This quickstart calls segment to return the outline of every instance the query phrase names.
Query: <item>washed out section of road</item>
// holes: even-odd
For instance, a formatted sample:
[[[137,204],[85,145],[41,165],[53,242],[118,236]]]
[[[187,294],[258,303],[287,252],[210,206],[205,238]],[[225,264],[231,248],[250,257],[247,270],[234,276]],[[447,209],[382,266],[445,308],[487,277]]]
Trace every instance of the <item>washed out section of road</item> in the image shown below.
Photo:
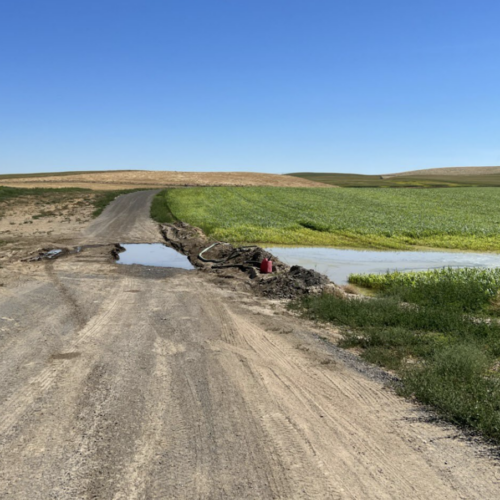
[[[257,246],[246,246],[237,248],[227,243],[220,244],[209,239],[201,229],[182,222],[177,222],[172,224],[161,224],[161,232],[167,245],[187,256],[192,264],[202,270],[220,277],[238,280],[258,294],[275,299],[287,299],[310,293],[320,293],[325,291],[345,293],[325,276],[313,270],[298,266],[289,266],[264,249]],[[273,272],[268,274],[260,274],[260,263],[265,259],[271,260]]]
[[[192,270],[195,268],[186,257],[175,250],[162,244],[124,244],[121,247],[125,250],[119,253],[117,263],[125,265],[132,265],[136,264],[141,265],[159,267],[168,267]]]

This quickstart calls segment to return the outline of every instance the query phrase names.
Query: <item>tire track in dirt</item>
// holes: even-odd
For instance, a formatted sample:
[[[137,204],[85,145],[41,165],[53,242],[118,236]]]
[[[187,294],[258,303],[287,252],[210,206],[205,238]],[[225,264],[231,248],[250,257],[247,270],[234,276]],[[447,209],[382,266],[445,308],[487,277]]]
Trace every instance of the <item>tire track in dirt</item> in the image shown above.
[[[220,330],[212,328],[212,323],[198,302],[198,296],[185,292],[177,293],[178,286],[170,281],[170,291],[163,299],[168,303],[167,323],[171,329],[168,336],[169,344],[175,345],[174,349],[169,348],[169,364],[172,376],[172,392],[163,414],[164,427],[161,440],[166,445],[156,457],[157,462],[150,471],[152,480],[145,496],[152,498],[291,498],[290,494],[281,494],[288,489],[284,472],[274,467],[270,470],[266,465],[267,450],[263,449],[261,428],[255,422],[227,374],[221,369],[217,360],[219,353],[211,344],[220,334]],[[182,314],[180,318],[176,311]]]
[[[0,444],[8,439],[14,426],[36,400],[41,398],[44,394],[70,363],[70,361],[65,360],[61,360],[50,364],[43,369],[39,373],[24,384],[24,389],[20,390],[3,403],[0,412],[3,416],[0,420],[0,435],[2,440]],[[65,348],[66,351],[71,352],[79,349],[83,343],[88,341],[100,331],[105,325],[106,318],[109,317],[119,301],[120,295],[119,291],[115,291],[109,297],[101,306],[101,314],[96,315],[90,321]],[[123,289],[124,283],[121,284]]]
[[[168,395],[170,391],[165,389],[170,387],[171,379],[170,369],[167,362],[169,350],[166,342],[157,334],[154,345],[155,363],[153,377],[154,381],[148,391],[147,399],[155,402],[146,418],[142,431],[135,443],[135,451],[132,461],[127,465],[123,476],[124,480],[117,486],[117,490],[114,494],[113,500],[136,500],[145,497],[145,493],[149,486],[149,477],[148,472],[162,444],[161,437],[164,426],[163,414],[165,405],[171,402]]]
[[[239,363],[252,373],[253,384],[243,373],[238,372],[231,354],[220,358],[227,363],[226,370],[241,382],[241,391],[257,410],[270,438],[280,451],[281,459],[293,472],[291,483],[306,485],[307,496],[312,498],[327,490],[330,497],[353,498],[485,498],[462,482],[460,494],[456,488],[454,478],[446,468],[436,468],[429,457],[416,453],[397,429],[407,414],[409,405],[389,391],[380,390],[380,386],[337,364],[324,365],[311,353],[299,349],[282,336],[269,334],[247,319],[233,313],[220,303],[213,301],[212,308],[214,318],[225,317],[225,329],[232,330],[220,340],[230,339],[230,344],[220,348],[246,360]],[[492,489],[486,495],[493,498]],[[317,476],[320,471],[325,477]],[[482,470],[483,479],[487,482]]]
[[[82,310],[69,287],[63,284],[54,268],[55,263],[54,261],[46,260],[44,264],[45,271],[47,275],[57,291],[60,295],[61,299],[68,307],[68,315],[70,320],[74,320],[75,324],[75,328],[80,329],[84,327],[86,321]]]

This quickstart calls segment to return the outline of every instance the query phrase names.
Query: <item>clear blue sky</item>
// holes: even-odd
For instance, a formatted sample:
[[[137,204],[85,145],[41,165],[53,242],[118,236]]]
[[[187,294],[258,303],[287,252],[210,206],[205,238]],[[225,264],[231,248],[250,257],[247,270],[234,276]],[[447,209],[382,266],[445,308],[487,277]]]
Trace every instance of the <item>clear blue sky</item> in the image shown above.
[[[0,173],[89,169],[230,170],[277,172],[317,171],[375,173],[458,165],[500,165],[500,1],[473,0],[174,0],[0,0]]]

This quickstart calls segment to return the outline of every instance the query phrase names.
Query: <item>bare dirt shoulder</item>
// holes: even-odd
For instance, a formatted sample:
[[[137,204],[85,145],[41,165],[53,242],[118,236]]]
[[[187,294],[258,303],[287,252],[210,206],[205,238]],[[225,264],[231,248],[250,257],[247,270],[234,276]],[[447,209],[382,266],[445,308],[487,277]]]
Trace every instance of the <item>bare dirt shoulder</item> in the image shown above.
[[[241,289],[237,281],[194,271],[116,265],[110,255],[110,245],[94,246],[54,261],[22,263],[16,258],[7,259],[0,273],[0,400],[0,498],[18,499],[133,498],[250,498],[254,499],[359,498],[499,498],[500,490],[499,469],[491,448],[467,438],[454,427],[434,423],[423,409],[396,396],[386,385],[387,378],[324,340],[335,341],[335,331],[301,320],[285,310],[283,302],[263,299]],[[130,233],[107,212],[105,226],[87,230],[95,238],[105,235],[140,239],[141,216],[147,208],[147,197],[140,197],[141,203],[120,204],[134,222]],[[72,241],[85,238],[76,226]],[[143,238],[152,236],[147,225]]]

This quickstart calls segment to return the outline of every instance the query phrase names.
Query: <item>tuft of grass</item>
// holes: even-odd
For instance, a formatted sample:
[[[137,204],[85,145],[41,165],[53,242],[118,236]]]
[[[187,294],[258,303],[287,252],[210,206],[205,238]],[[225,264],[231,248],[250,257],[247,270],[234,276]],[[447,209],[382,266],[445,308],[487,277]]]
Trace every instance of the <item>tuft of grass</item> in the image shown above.
[[[423,365],[406,371],[404,379],[405,383],[401,392],[408,396],[413,395],[423,403],[431,405],[437,409],[439,413],[450,421],[457,424],[471,427],[492,438],[500,441],[500,379],[488,373],[492,364],[492,358],[482,349],[475,345],[462,344],[455,346],[448,346],[436,351]]]

